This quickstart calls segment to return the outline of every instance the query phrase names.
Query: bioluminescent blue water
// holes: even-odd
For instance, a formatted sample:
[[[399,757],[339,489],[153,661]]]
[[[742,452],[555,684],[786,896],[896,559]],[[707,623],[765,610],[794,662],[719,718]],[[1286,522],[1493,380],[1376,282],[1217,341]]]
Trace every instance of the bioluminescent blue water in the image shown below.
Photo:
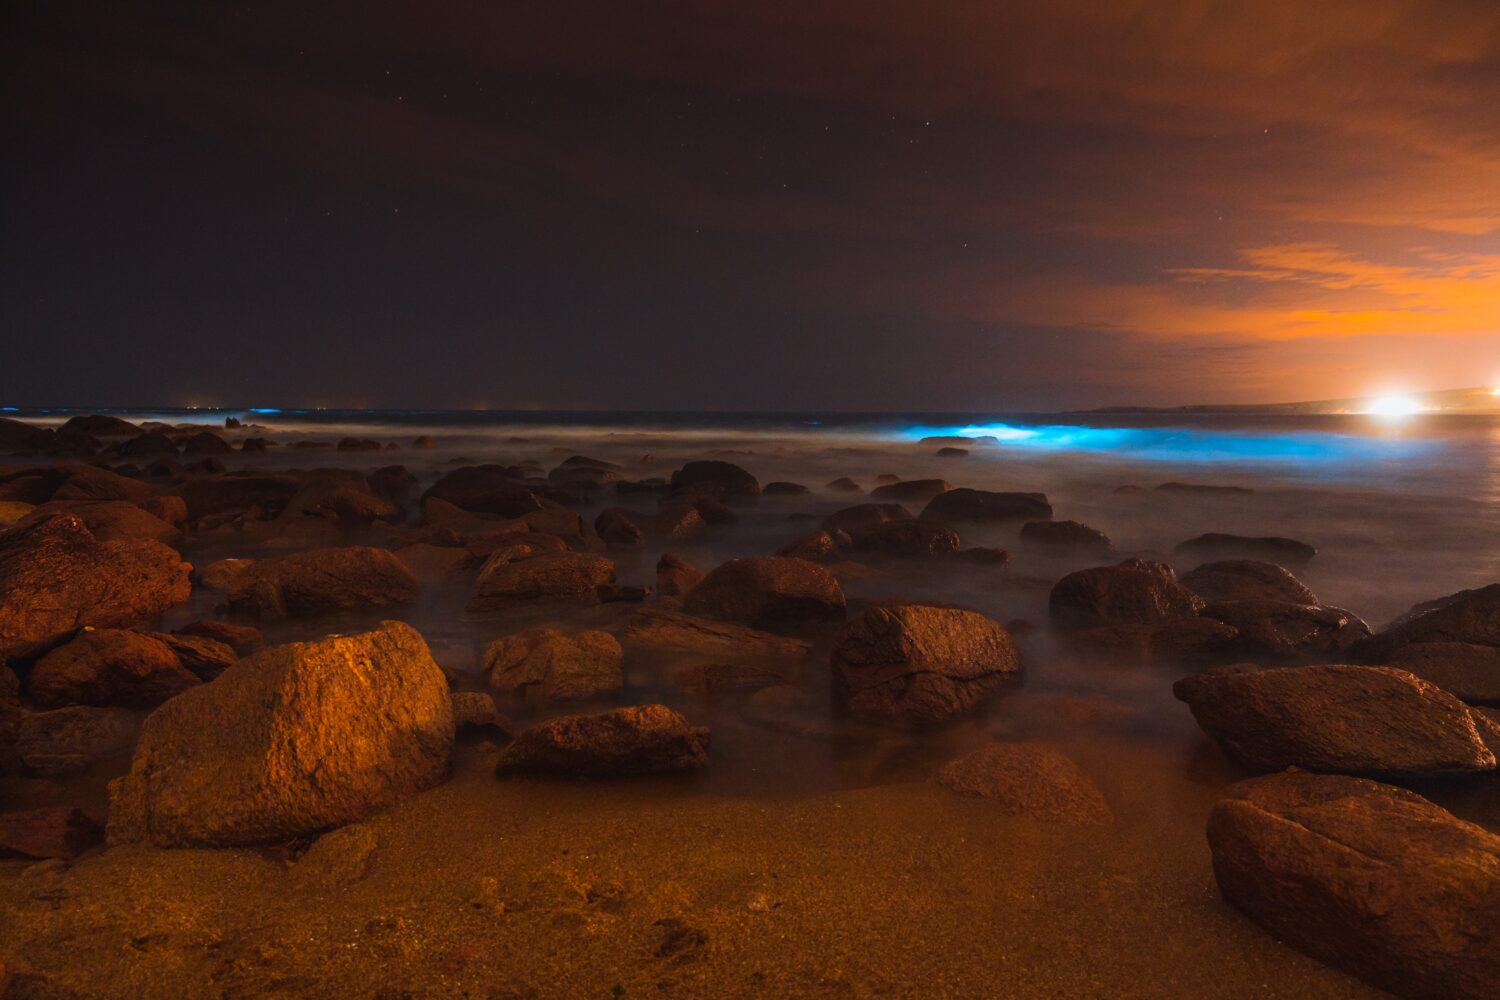
[[[1418,438],[1389,438],[1315,431],[1260,431],[1240,428],[1230,429],[1181,427],[1103,427],[1061,424],[1031,425],[997,423],[946,427],[918,426],[902,430],[900,437],[913,440],[931,436],[968,437],[997,447],[1043,451],[1108,453],[1127,458],[1183,463],[1210,462],[1294,464],[1400,460],[1417,456],[1440,446],[1440,441]]]

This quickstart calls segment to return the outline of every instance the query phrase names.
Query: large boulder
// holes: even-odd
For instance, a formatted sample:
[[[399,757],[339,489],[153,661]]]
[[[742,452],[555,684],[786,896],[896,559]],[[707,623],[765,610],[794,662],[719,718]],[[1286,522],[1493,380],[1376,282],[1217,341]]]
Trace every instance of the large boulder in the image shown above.
[[[703,660],[722,660],[801,659],[811,646],[804,640],[776,635],[739,625],[695,617],[684,613],[643,607],[634,613],[618,631],[618,638],[627,653],[650,659],[671,659],[691,656]]]
[[[360,546],[317,550],[253,562],[230,580],[227,596],[230,607],[269,618],[310,615],[335,610],[386,607],[412,603],[420,596],[420,585],[403,563],[389,550]]]
[[[1398,647],[1386,665],[1409,672],[1470,703],[1485,705],[1500,705],[1500,647],[1453,642],[1421,642]]]
[[[854,541],[855,548],[878,555],[890,557],[920,557],[945,555],[957,552],[960,546],[960,537],[955,530],[938,522],[919,520],[892,520],[875,525],[861,533]]]
[[[832,536],[842,532],[854,539],[867,531],[887,522],[913,520],[910,512],[900,504],[890,503],[864,503],[837,511],[825,517],[822,522],[822,528]]]
[[[1500,837],[1457,818],[1412,792],[1356,778],[1289,772],[1232,785],[1210,814],[1207,832],[1216,881],[1225,898],[1280,941],[1381,988],[1405,997],[1480,1000],[1500,995]]]
[[[26,525],[60,514],[70,514],[78,517],[99,542],[148,539],[175,546],[181,535],[176,527],[132,502],[117,500],[98,501],[90,500],[54,500],[36,507],[20,524]]]
[[[502,753],[496,768],[499,775],[534,774],[585,777],[609,777],[701,769],[708,764],[709,730],[691,725],[682,715],[663,705],[656,704],[617,709],[599,714],[566,716],[547,720],[521,732]]]
[[[555,628],[533,628],[501,638],[490,644],[484,655],[484,670],[493,691],[502,696],[542,705],[560,702],[593,700],[616,696],[624,689],[623,650],[618,640],[610,633],[598,630],[585,630],[569,634]]]
[[[1238,629],[1210,618],[1192,617],[1167,620],[1151,624],[1125,624],[1093,627],[1069,634],[1070,645],[1088,655],[1113,665],[1198,667],[1230,663],[1237,659],[1240,649]]]
[[[960,488],[938,494],[931,499],[920,515],[922,519],[951,523],[976,522],[1035,521],[1052,519],[1052,507],[1042,493],[995,492]]]
[[[39,707],[52,708],[78,704],[93,705],[115,704],[149,708],[201,682],[198,676],[184,666],[179,656],[166,641],[137,632],[118,629],[84,629],[77,637],[42,656],[32,667],[27,682],[27,695]]]
[[[139,725],[139,714],[126,708],[114,707],[74,706],[47,711],[24,713],[16,724],[16,752],[26,769],[36,774],[49,777],[87,770],[100,763],[113,761],[128,754],[135,743]]]
[[[1202,564],[1180,578],[1183,585],[1210,603],[1249,600],[1267,600],[1288,602],[1305,605],[1318,604],[1316,596],[1290,571],[1277,564],[1253,560],[1227,560]]]
[[[1068,574],[1053,587],[1049,599],[1050,617],[1061,627],[1072,630],[1119,625],[1146,625],[1195,616],[1204,606],[1202,600],[1182,586],[1171,569],[1162,563],[1132,558],[1113,566],[1091,568]]]
[[[683,495],[712,497],[722,499],[757,496],[762,492],[757,478],[741,467],[723,461],[705,460],[688,462],[671,475],[671,486],[673,491]]]
[[[480,571],[473,594],[467,606],[470,612],[503,609],[521,601],[593,598],[598,587],[613,581],[615,564],[607,557],[581,552],[551,552],[511,561],[498,561],[493,555]]]
[[[190,596],[189,566],[176,551],[155,540],[99,541],[76,515],[59,515],[0,534],[0,655],[15,647],[85,625],[102,627],[128,625],[151,620]]]
[[[706,575],[682,558],[670,553],[663,553],[656,566],[656,588],[658,596],[667,597],[684,597]]]
[[[183,485],[181,494],[191,519],[219,514],[247,512],[253,509],[259,511],[264,518],[277,516],[303,485],[298,478],[287,475],[269,475],[245,473],[197,478]]]
[[[1327,661],[1348,659],[1344,654],[1371,636],[1368,626],[1354,614],[1338,608],[1265,599],[1244,599],[1211,604],[1202,611],[1203,616],[1228,624],[1239,632],[1241,645],[1247,658],[1256,661],[1269,660],[1310,659]]]
[[[375,521],[397,522],[401,519],[404,512],[398,504],[373,492],[362,478],[358,482],[316,481],[308,484],[288,500],[280,516],[283,521],[294,521],[309,518],[319,519],[345,527],[367,526]]]
[[[1020,532],[1020,539],[1025,544],[1052,552],[1100,557],[1107,556],[1113,549],[1113,542],[1104,532],[1076,521],[1063,521],[1041,520],[1024,523]]]
[[[978,612],[913,604],[873,607],[844,627],[836,637],[831,656],[835,695],[854,715],[897,724],[926,725],[941,723],[967,712],[1000,687],[1020,669],[1020,658],[1006,629]]]
[[[1417,605],[1396,621],[1378,637],[1378,642],[1387,650],[1414,643],[1455,642],[1500,647],[1500,584],[1492,584],[1485,587],[1461,592]]]
[[[1042,821],[1084,825],[1104,825],[1113,822],[1113,814],[1103,794],[1070,757],[1055,749],[1037,744],[994,742],[953,760],[942,766],[934,776],[937,783],[959,794],[992,800],[1003,813]]]
[[[79,809],[66,806],[50,806],[0,813],[0,854],[9,853],[35,858],[72,859],[102,839],[102,831],[94,821]]]
[[[520,469],[490,465],[480,465],[454,469],[439,479],[423,496],[424,501],[430,498],[443,500],[465,511],[498,515],[504,517],[519,517],[533,511],[541,510],[545,505],[540,497],[519,482]]]
[[[403,623],[386,622],[371,632],[269,648],[246,659],[212,682],[183,693],[156,710],[144,723],[129,774],[111,784],[107,833],[111,843],[146,842],[161,846],[235,846],[304,836],[365,817],[443,779],[455,733],[448,684],[419,633]]]
[[[1275,536],[1254,537],[1223,533],[1206,533],[1178,544],[1174,549],[1174,555],[1203,562],[1231,560],[1257,560],[1298,567],[1304,566],[1318,553],[1314,546],[1297,540]]]
[[[1406,672],[1389,668],[1340,665],[1213,671],[1178,680],[1173,694],[1188,704],[1200,726],[1239,764],[1256,772],[1276,771],[1292,766],[1317,771],[1366,775],[1417,776],[1491,771],[1497,759],[1487,740],[1500,746],[1500,728],[1451,695]]]
[[[205,430],[193,435],[186,440],[183,450],[185,455],[192,456],[224,455],[232,453],[232,447],[225,439],[211,431]]]
[[[684,607],[688,613],[758,627],[841,619],[844,613],[845,597],[837,581],[827,569],[806,560],[789,557],[767,556],[730,560],[712,571],[686,595]]]
[[[922,479],[901,481],[880,485],[871,490],[870,496],[878,500],[919,502],[931,500],[938,495],[953,490],[951,484],[941,479]]]

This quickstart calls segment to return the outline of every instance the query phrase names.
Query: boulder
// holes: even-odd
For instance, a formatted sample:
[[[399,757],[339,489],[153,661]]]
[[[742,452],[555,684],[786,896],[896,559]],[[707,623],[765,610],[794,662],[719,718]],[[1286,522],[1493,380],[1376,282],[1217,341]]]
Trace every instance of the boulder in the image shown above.
[[[1161,492],[1211,497],[1216,496],[1245,496],[1254,494],[1255,490],[1244,487],[1225,485],[1188,483],[1172,481],[1160,484],[1154,490]]]
[[[953,554],[959,550],[960,540],[958,533],[946,525],[927,520],[892,520],[875,525],[862,532],[853,541],[854,547],[862,551],[888,557],[926,557]]]
[[[492,696],[484,692],[452,692],[451,697],[456,729],[459,733],[472,732],[509,738],[515,729],[510,721],[500,713]]]
[[[121,500],[96,501],[90,500],[54,500],[36,507],[19,525],[26,525],[61,514],[77,516],[97,540],[104,542],[148,539],[174,546],[181,537],[177,527],[150,513],[135,503]]]
[[[296,617],[336,610],[387,607],[412,603],[420,596],[420,586],[405,565],[389,550],[358,546],[315,550],[281,557],[256,561],[233,578],[226,595],[231,608],[268,618]]]
[[[690,656],[703,660],[782,659],[800,659],[808,652],[811,644],[802,640],[780,636],[739,625],[699,618],[687,614],[653,608],[642,608],[634,613],[618,631],[617,636],[627,654],[652,659],[668,659]]]
[[[1188,704],[1201,728],[1243,767],[1263,773],[1293,766],[1316,771],[1385,776],[1424,776],[1491,771],[1497,759],[1485,740],[1500,737],[1500,729],[1453,696],[1404,671],[1387,668],[1338,665],[1212,671],[1185,678],[1173,686],[1174,695]]]
[[[941,494],[953,490],[952,485],[943,479],[920,479],[894,482],[878,486],[871,490],[870,495],[874,499],[896,502],[906,501],[911,502],[929,501]]]
[[[502,753],[496,768],[500,776],[533,774],[578,777],[606,777],[694,770],[708,766],[709,730],[691,725],[682,715],[663,705],[656,704],[617,709],[597,714],[565,716],[544,721],[521,732]]]
[[[360,819],[443,780],[455,735],[448,684],[420,635],[404,623],[386,622],[371,632],[269,648],[242,661],[210,684],[199,686],[164,704],[145,721],[129,774],[111,784],[107,834],[111,843],[146,842],[160,846],[234,846],[301,837]]]
[[[1073,630],[1118,625],[1152,625],[1169,620],[1192,617],[1204,606],[1202,600],[1181,585],[1173,571],[1164,564],[1132,558],[1113,566],[1091,568],[1068,574],[1053,587],[1049,599],[1049,611],[1054,622],[1064,629]]]
[[[197,620],[174,631],[177,635],[187,637],[203,637],[216,640],[231,648],[237,654],[241,655],[252,651],[260,645],[263,638],[261,630],[254,626],[210,620]]]
[[[1303,567],[1316,555],[1317,549],[1309,544],[1292,539],[1272,536],[1266,537],[1252,537],[1223,533],[1206,533],[1178,544],[1173,551],[1176,556],[1201,562],[1232,560],[1255,560],[1296,567]]]
[[[750,694],[771,686],[785,684],[795,680],[795,669],[783,663],[767,664],[740,662],[717,663],[692,662],[677,666],[668,673],[667,681],[684,694],[702,698]]]
[[[1421,642],[1398,647],[1386,665],[1409,672],[1471,704],[1500,705],[1500,647],[1454,642]]]
[[[220,639],[207,635],[182,634],[157,632],[150,634],[152,638],[168,646],[184,668],[203,681],[211,680],[236,663],[239,657],[236,649]]]
[[[1316,606],[1317,597],[1290,571],[1277,564],[1253,560],[1228,560],[1201,564],[1181,578],[1182,584],[1210,603],[1246,600],[1269,600]]]
[[[1152,624],[1125,624],[1090,628],[1070,633],[1069,640],[1073,646],[1088,655],[1118,665],[1200,667],[1234,662],[1239,652],[1239,631],[1231,626],[1212,619],[1195,617],[1168,620]]]
[[[779,556],[789,556],[818,562],[839,557],[845,547],[852,546],[852,538],[842,531],[829,532],[824,529],[810,533],[778,549],[775,554]]]
[[[391,500],[372,492],[362,480],[357,484],[325,481],[309,483],[288,500],[280,515],[283,522],[311,518],[323,520],[344,527],[368,526],[375,521],[398,522],[404,515],[402,508]]]
[[[853,715],[901,724],[927,725],[945,722],[972,709],[1019,671],[1021,661],[1006,628],[978,612],[913,604],[872,607],[844,627],[835,638],[831,659],[835,696]]]
[[[1232,785],[1210,814],[1207,832],[1216,881],[1224,898],[1277,939],[1380,988],[1408,997],[1480,1000],[1500,993],[1500,837],[1460,820],[1412,792],[1356,778],[1289,772]]]
[[[867,503],[843,509],[825,517],[822,523],[823,529],[831,534],[843,532],[854,538],[881,524],[893,521],[912,521],[910,512],[899,504],[891,503],[887,504]]]
[[[826,484],[824,489],[833,492],[844,492],[848,493],[859,492],[861,488],[858,483],[848,477],[841,477]]]
[[[73,706],[49,711],[24,713],[16,724],[16,751],[25,768],[38,775],[52,777],[86,770],[97,764],[128,755],[135,743],[139,727],[138,714],[130,710],[116,707]]]
[[[1072,759],[1058,750],[1035,744],[994,742],[946,763],[934,774],[937,783],[959,794],[992,800],[1004,814],[1050,822],[1083,825],[1106,825],[1113,822],[1113,814],[1102,792],[1083,773]]]
[[[1337,608],[1264,599],[1247,599],[1210,604],[1201,611],[1203,616],[1226,623],[1237,630],[1247,659],[1256,660],[1320,659],[1324,661],[1347,659],[1343,655],[1370,636],[1368,625],[1351,613]]]
[[[302,482],[294,476],[251,474],[250,473],[197,478],[181,487],[181,496],[192,519],[227,513],[244,513],[254,509],[266,518],[275,517],[302,487]]]
[[[966,457],[970,454],[969,450],[964,448],[951,446],[946,446],[938,449],[935,453],[935,457],[946,458],[957,458]]]
[[[671,475],[671,486],[673,491],[683,495],[710,497],[723,500],[758,496],[762,490],[756,478],[744,469],[729,462],[708,460],[688,462]]]
[[[803,496],[808,495],[812,492],[807,486],[798,483],[782,481],[776,481],[764,485],[763,494],[767,496]]]
[[[10,501],[0,501],[0,531],[10,528],[24,519],[36,509],[36,505],[19,501]]]
[[[842,619],[846,600],[837,580],[823,567],[805,560],[788,557],[768,556],[732,560],[711,571],[685,598],[684,608],[688,613],[758,627]]]
[[[70,641],[50,651],[33,665],[26,683],[29,700],[44,709],[74,705],[123,705],[133,707],[151,707],[201,682],[198,676],[186,668],[171,647],[160,639],[129,630],[86,628]]]
[[[623,651],[618,640],[610,633],[598,630],[585,630],[569,634],[555,628],[534,628],[500,638],[489,645],[484,655],[484,670],[491,689],[501,696],[540,705],[571,701],[583,701],[615,697],[624,690]]]
[[[217,434],[204,430],[188,438],[183,449],[184,454],[191,456],[198,456],[230,454],[233,450],[230,444]]]
[[[683,597],[705,577],[702,572],[681,558],[671,553],[663,553],[656,566],[656,583],[657,595],[665,597]]]
[[[462,578],[474,570],[475,560],[467,549],[423,543],[416,543],[393,550],[396,556],[420,584],[431,585]]]
[[[1043,493],[994,492],[961,488],[934,495],[919,516],[923,519],[949,523],[1026,521],[1049,520],[1052,515],[1052,508]]]
[[[0,534],[0,656],[11,648],[82,626],[102,627],[128,625],[151,620],[190,596],[189,568],[176,551],[155,540],[99,541],[76,515],[58,515]]]
[[[120,456],[128,458],[151,458],[162,455],[175,456],[178,448],[169,436],[159,431],[151,431],[136,436],[124,442],[120,447]]]
[[[97,437],[132,437],[139,434],[142,429],[139,425],[118,417],[102,414],[90,414],[72,417],[61,426],[63,431],[85,434]]]
[[[1095,556],[1106,556],[1113,550],[1113,542],[1104,532],[1075,521],[1059,521],[1043,520],[1028,522],[1021,527],[1020,536],[1022,542],[1035,547],[1061,553]]]
[[[576,552],[557,552],[532,556],[514,561],[497,562],[493,556],[480,571],[473,594],[467,606],[470,612],[503,609],[521,601],[567,599],[594,599],[596,588],[614,579],[614,562],[602,556]]]
[[[543,509],[545,505],[540,497],[519,482],[521,470],[493,465],[480,465],[457,468],[445,474],[424,494],[423,500],[436,499],[445,501],[465,511],[498,515],[504,517],[520,517],[527,513]]]
[[[640,515],[622,508],[615,507],[602,510],[593,523],[595,532],[608,546],[634,546],[645,544],[646,532],[639,522],[643,519]]]
[[[0,854],[7,853],[42,859],[52,858],[72,859],[102,840],[102,829],[80,809],[66,806],[51,806],[0,813]]]
[[[1500,583],[1464,591],[1418,605],[1399,618],[1378,637],[1378,642],[1387,651],[1412,643],[1455,642],[1489,646],[1500,646]]]

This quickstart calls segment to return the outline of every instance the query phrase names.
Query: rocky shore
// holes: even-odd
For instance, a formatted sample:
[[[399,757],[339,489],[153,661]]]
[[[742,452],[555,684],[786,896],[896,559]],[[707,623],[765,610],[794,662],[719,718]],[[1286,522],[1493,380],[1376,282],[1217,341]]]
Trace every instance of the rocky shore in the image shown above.
[[[471,457],[430,434],[398,440],[282,432],[273,427],[142,424],[97,414],[46,426],[0,417],[0,996],[1203,996],[1500,997],[1500,583],[1430,594],[1386,623],[1317,598],[1321,540],[1235,531],[1253,486],[1170,482],[1109,496],[1199,526],[1150,547],[1121,544],[1089,506],[1036,492],[1024,466],[1006,466],[1001,491],[984,444],[911,443],[904,477],[839,454],[807,459],[737,454],[646,455],[604,435],[583,455],[567,444],[509,440]]]

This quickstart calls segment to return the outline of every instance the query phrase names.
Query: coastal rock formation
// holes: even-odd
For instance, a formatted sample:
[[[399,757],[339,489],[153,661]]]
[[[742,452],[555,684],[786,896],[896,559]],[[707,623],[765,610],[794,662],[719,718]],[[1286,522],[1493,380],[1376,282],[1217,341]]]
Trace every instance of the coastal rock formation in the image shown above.
[[[843,532],[854,539],[881,524],[893,521],[912,521],[911,513],[899,503],[865,503],[842,509],[825,517],[822,522],[822,528],[831,535]]]
[[[250,844],[305,835],[362,818],[443,779],[453,740],[454,724],[447,682],[417,631],[402,623],[390,621],[367,633],[274,647],[249,657],[209,684],[192,689],[166,703],[145,720],[129,774],[112,783],[107,833],[111,843],[144,841],[160,846]]]
[[[1232,626],[1239,632],[1241,645],[1247,659],[1259,661],[1296,659],[1344,660],[1347,652],[1370,636],[1369,628],[1361,619],[1339,608],[1301,604],[1265,599],[1245,599],[1211,604],[1203,609],[1202,615]]]
[[[1062,521],[1042,520],[1028,522],[1023,525],[1020,532],[1021,541],[1032,546],[1057,552],[1100,557],[1108,555],[1113,549],[1113,542],[1104,532],[1076,521]]]
[[[725,461],[705,460],[688,462],[670,476],[673,492],[686,495],[711,497],[723,500],[758,496],[762,492],[757,478],[737,465]]]
[[[139,726],[139,713],[117,707],[72,706],[48,711],[22,713],[16,725],[16,752],[24,766],[34,774],[51,777],[86,770],[104,761],[112,760],[128,753],[135,743]]]
[[[1304,605],[1318,605],[1317,597],[1290,571],[1277,564],[1253,560],[1228,560],[1202,564],[1180,578],[1183,585],[1210,603],[1251,600],[1281,601]]]
[[[102,829],[80,809],[66,805],[0,812],[0,854],[10,853],[35,858],[72,859],[102,839]]]
[[[688,613],[758,627],[766,627],[843,618],[845,597],[836,579],[823,567],[805,560],[788,557],[768,556],[731,560],[708,573],[685,598],[684,607]]]
[[[663,553],[656,566],[656,587],[658,595],[664,597],[680,597],[685,595],[704,578],[704,574],[686,561],[671,553]]]
[[[137,503],[120,500],[53,500],[34,508],[19,524],[23,526],[60,514],[68,514],[78,517],[95,537],[100,542],[127,540],[154,540],[173,546],[180,538],[181,533],[176,526],[150,513]]]
[[[1290,772],[1231,785],[1210,815],[1207,832],[1216,880],[1224,897],[1277,939],[1376,986],[1406,997],[1478,1000],[1500,996],[1500,868],[1500,837],[1459,819],[1414,793],[1367,780]]]
[[[573,715],[546,720],[521,732],[502,753],[496,768],[499,775],[549,775],[583,777],[611,777],[701,769],[708,764],[709,730],[691,725],[682,715],[663,705],[655,704],[623,708],[591,715]]]
[[[855,548],[878,555],[890,557],[918,557],[944,555],[957,552],[960,546],[960,536],[952,528],[936,522],[912,519],[887,521],[873,526],[862,532],[854,543]]]
[[[420,594],[420,585],[403,563],[389,550],[359,546],[316,550],[275,558],[256,561],[232,578],[227,590],[228,603],[235,609],[270,618],[307,615],[340,609],[384,607],[413,603]]]
[[[151,707],[201,682],[196,674],[186,668],[173,648],[160,639],[133,631],[117,629],[85,629],[74,639],[50,651],[33,665],[27,681],[27,693],[32,702],[45,709],[74,705],[122,705],[134,707]]]
[[[1402,776],[1454,774],[1494,770],[1497,758],[1486,740],[1500,744],[1500,728],[1453,696],[1404,671],[1378,667],[1321,665],[1317,666],[1213,671],[1185,678],[1174,685],[1174,695],[1188,704],[1200,726],[1239,764],[1254,771],[1274,771],[1293,766],[1309,770],[1353,774]]]
[[[491,688],[499,695],[538,704],[598,699],[616,696],[623,690],[623,651],[618,640],[610,633],[598,630],[584,630],[570,634],[554,628],[535,628],[503,637],[490,644],[484,655],[484,670]]]
[[[1206,533],[1178,544],[1174,549],[1174,555],[1203,562],[1234,560],[1257,560],[1298,567],[1305,566],[1318,552],[1314,546],[1297,540],[1279,537],[1252,537],[1223,533]]]
[[[480,571],[474,592],[468,604],[468,611],[480,611],[500,609],[521,601],[544,599],[592,598],[596,588],[614,579],[614,563],[606,557],[580,552],[556,552],[536,555],[514,561],[498,562],[492,557]]]
[[[844,627],[836,637],[831,657],[836,698],[854,715],[897,724],[928,725],[945,722],[972,709],[1020,669],[1020,660],[1008,632],[998,623],[973,611],[914,604],[873,607]]]
[[[1398,647],[1385,665],[1406,671],[1441,688],[1466,702],[1484,705],[1500,705],[1500,647],[1456,642],[1420,642]]]
[[[447,473],[423,494],[423,500],[434,499],[442,500],[464,511],[498,515],[504,517],[519,517],[527,513],[543,509],[544,503],[534,492],[519,483],[520,470],[494,465],[480,465],[457,468]]]
[[[1463,591],[1417,605],[1396,621],[1376,639],[1386,651],[1414,643],[1457,642],[1488,646],[1500,646],[1500,583],[1481,588]]]
[[[1049,747],[1034,744],[995,742],[948,762],[933,776],[937,783],[959,794],[992,800],[1003,813],[1042,821],[1085,825],[1103,825],[1113,822],[1113,814],[1103,794],[1066,754]]]
[[[1091,568],[1068,574],[1053,587],[1049,599],[1049,609],[1052,619],[1061,627],[1072,630],[1119,625],[1148,625],[1195,616],[1204,606],[1202,600],[1181,585],[1172,569],[1159,562],[1131,559],[1112,566]]]
[[[87,624],[100,627],[128,625],[153,619],[190,596],[189,568],[176,551],[155,540],[99,541],[76,515],[59,515],[6,531],[0,538],[0,652]]]
[[[995,492],[960,488],[949,490],[933,497],[923,510],[920,518],[947,523],[1051,520],[1052,508],[1042,493]]]
[[[632,615],[617,634],[623,648],[631,655],[668,657],[690,655],[709,660],[762,659],[801,659],[808,651],[811,645],[803,640],[776,635],[739,625],[695,617],[688,614],[644,607]]]

